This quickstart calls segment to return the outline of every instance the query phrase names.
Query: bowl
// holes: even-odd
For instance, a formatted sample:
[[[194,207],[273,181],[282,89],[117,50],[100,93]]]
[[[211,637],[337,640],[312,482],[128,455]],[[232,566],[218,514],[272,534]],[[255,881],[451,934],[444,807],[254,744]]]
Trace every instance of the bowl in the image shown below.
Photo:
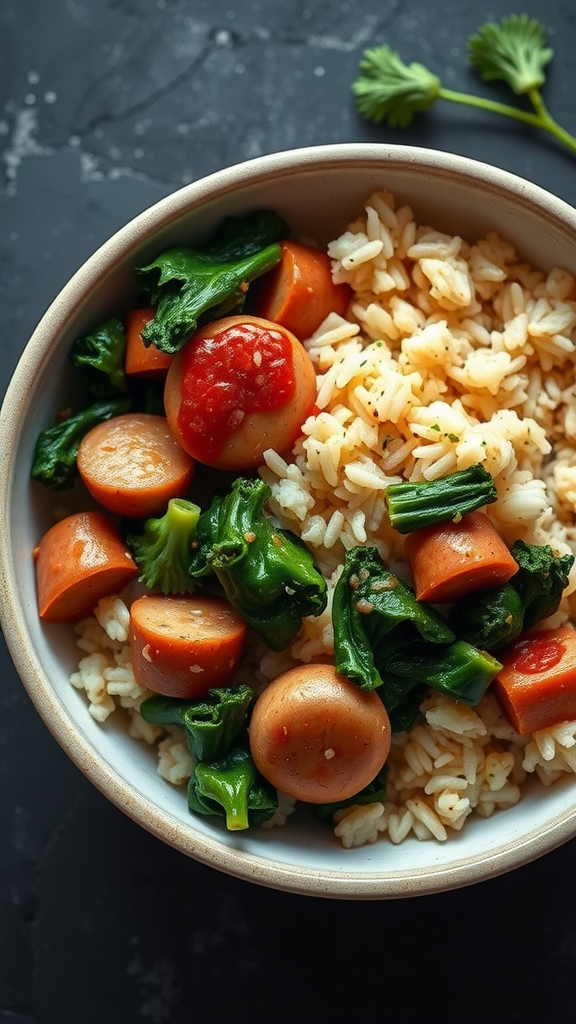
[[[185,855],[225,873],[269,887],[319,897],[372,900],[415,896],[465,886],[513,869],[552,850],[576,834],[576,780],[568,775],[549,788],[532,781],[517,805],[486,818],[477,817],[446,842],[409,840],[396,846],[386,840],[347,850],[304,810],[291,816],[285,828],[225,832],[217,818],[190,815],[182,789],[174,788],[158,775],[155,757],[111,717],[103,728],[88,713],[85,698],[68,680],[79,659],[71,626],[44,624],[38,618],[32,550],[53,517],[53,508],[64,499],[31,482],[27,473],[37,435],[69,393],[68,351],[73,340],[101,321],[136,302],[133,268],[150,262],[164,247],[204,241],[225,216],[265,207],[276,210],[290,225],[293,237],[312,237],[323,246],[358,215],[366,198],[377,189],[391,190],[401,203],[410,203],[417,220],[471,241],[495,229],[528,261],[545,271],[558,264],[576,275],[576,211],[546,191],[503,170],[452,154],[411,147],[347,143],[287,151],[251,160],[212,174],[173,193],[125,225],[85,262],[55,299],[25,347],[4,399],[0,423],[3,474],[0,484],[0,604],[3,629],[14,664],[35,707],[54,737],[83,773],[107,798],[145,829]]]

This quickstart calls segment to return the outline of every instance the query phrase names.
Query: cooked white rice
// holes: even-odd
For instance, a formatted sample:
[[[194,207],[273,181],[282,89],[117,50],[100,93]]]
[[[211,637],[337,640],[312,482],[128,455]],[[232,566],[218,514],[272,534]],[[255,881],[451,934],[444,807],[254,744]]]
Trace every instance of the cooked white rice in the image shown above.
[[[509,546],[517,539],[551,545],[557,553],[576,552],[576,281],[559,267],[545,274],[526,264],[494,231],[472,244],[416,223],[409,207],[396,208],[392,195],[382,190],[369,197],[362,215],[328,246],[335,281],[349,283],[353,294],[347,319],[332,313],[305,345],[315,365],[318,379],[317,414],[308,418],[290,461],[269,450],[260,474],[271,485],[270,511],[307,542],[329,584],[329,603],[322,617],[307,619],[291,650],[277,656],[260,645],[255,654],[261,685],[295,663],[332,659],[331,595],[347,550],[358,544],[373,544],[394,571],[405,572],[402,538],[388,527],[383,496],[390,482],[431,480],[480,462],[495,478],[499,501],[485,509]],[[434,692],[422,704],[422,721],[408,734],[393,737],[386,802],[350,808],[335,817],[335,833],[346,848],[366,844],[386,835],[395,844],[409,837],[444,841],[460,830],[471,814],[486,816],[519,802],[527,775],[536,775],[545,786],[576,769],[576,722],[564,723],[530,737],[519,737],[505,718],[490,691],[476,709],[465,708]],[[145,694],[134,682],[126,640],[129,611],[120,600],[111,597],[77,628],[84,655],[71,683],[87,692],[91,714],[102,723],[117,705],[127,710],[131,734],[159,747],[159,774],[176,785],[187,781],[193,765],[179,730],[146,725],[137,710]],[[558,613],[540,626],[558,625],[575,618],[576,568]],[[283,824],[294,803],[284,798],[273,824]]]

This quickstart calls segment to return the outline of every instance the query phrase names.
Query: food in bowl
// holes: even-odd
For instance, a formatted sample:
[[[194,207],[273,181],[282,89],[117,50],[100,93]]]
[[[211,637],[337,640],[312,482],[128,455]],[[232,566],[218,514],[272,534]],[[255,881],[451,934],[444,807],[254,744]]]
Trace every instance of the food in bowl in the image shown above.
[[[362,693],[378,694],[388,677],[403,689],[389,700],[390,718],[397,725],[371,780],[351,795],[344,789],[315,804],[345,846],[359,846],[386,835],[396,844],[411,835],[443,841],[458,833],[472,814],[484,816],[518,803],[526,776],[536,773],[545,785],[575,769],[576,713],[563,704],[562,718],[551,721],[566,675],[546,694],[549,669],[570,657],[573,575],[572,382],[576,296],[574,277],[558,268],[545,275],[520,260],[511,245],[493,233],[472,244],[415,222],[409,206],[396,206],[393,195],[380,189],[368,197],[364,210],[328,247],[333,284],[348,290],[346,310],[329,310],[309,336],[299,339],[316,372],[315,407],[304,417],[289,451],[263,446],[257,474],[225,492],[227,523],[238,513],[237,492],[244,487],[278,543],[294,538],[316,586],[312,604],[291,620],[291,582],[280,576],[284,590],[273,625],[264,635],[253,606],[247,619],[251,636],[232,688],[195,708],[199,723],[218,721],[222,704],[230,700],[245,726],[251,685],[267,701],[275,683],[301,666],[338,668],[346,654]],[[88,694],[92,716],[103,722],[119,705],[127,709],[132,734],[158,746],[160,774],[176,784],[195,777],[188,801],[200,814],[215,811],[216,782],[206,774],[190,709],[153,698],[134,678],[129,638],[131,594],[115,590],[102,595],[91,616],[76,626],[85,655],[71,681]],[[420,561],[430,577],[419,599],[413,592],[415,556],[409,538],[439,543],[436,523],[402,533],[390,513],[394,488],[441,482],[446,489],[463,480],[466,499],[474,489],[465,474],[479,469],[493,482],[494,494],[481,491],[480,506],[451,506],[447,516],[456,544],[444,536],[437,551],[458,551],[476,529],[472,553],[485,550],[484,574],[459,589],[452,587],[463,565],[443,578],[440,557],[426,554]],[[546,719],[530,716],[526,732],[518,715],[527,702],[504,681],[502,667],[512,650],[511,677],[517,661],[528,661],[530,675],[543,682],[543,705]],[[283,824],[292,808],[293,793],[274,793],[276,779],[256,785],[254,824]],[[388,594],[404,600],[401,622],[411,626],[398,645],[389,643],[390,617],[374,658],[372,621]],[[450,623],[464,621],[470,637],[497,615],[498,629],[521,629],[498,637],[492,653],[458,637]],[[438,660],[438,688],[430,687],[432,643],[437,651],[467,655],[459,662]],[[245,753],[228,767],[243,786],[252,768]],[[492,593],[498,600],[473,621],[478,596]],[[352,641],[340,634],[344,613],[358,625]],[[196,578],[223,587],[223,571],[215,579],[196,563]],[[337,754],[328,739],[321,753],[327,770]],[[198,509],[197,524],[210,525],[209,505]],[[548,604],[533,601],[554,580]],[[243,533],[246,551],[256,542],[249,525]],[[194,497],[194,483],[174,499]],[[504,550],[494,556],[495,537]],[[523,633],[524,620],[537,632]],[[334,601],[343,614],[333,619]]]

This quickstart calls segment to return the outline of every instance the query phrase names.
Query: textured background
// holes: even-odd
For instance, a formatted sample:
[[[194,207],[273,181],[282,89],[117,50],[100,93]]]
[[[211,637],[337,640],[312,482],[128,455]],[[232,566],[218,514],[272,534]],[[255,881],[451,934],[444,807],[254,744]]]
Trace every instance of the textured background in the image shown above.
[[[420,899],[371,903],[328,901],[274,892],[216,873],[169,850],[107,803],[65,756],[36,715],[2,645],[0,707],[0,1021],[14,1024],[179,1024],[196,1019],[290,1022],[357,1020],[397,1012],[406,1020],[495,1022],[572,1021],[576,938],[575,841],[513,873],[465,890]],[[506,0],[470,4],[456,0],[398,0],[225,2],[218,0],[3,0],[0,9],[0,394],[34,326],[61,286],[95,248],[133,215],[181,185],[234,162],[294,146],[345,141],[387,141],[450,150],[510,169],[576,204],[576,161],[545,135],[480,112],[442,102],[405,132],[369,126],[356,112],[350,90],[363,49],[387,41],[410,61],[424,62],[451,88],[508,96],[479,82],[466,65],[466,39],[483,21],[513,12]],[[545,93],[550,110],[576,134],[575,9],[573,0],[526,0],[520,8],[545,23],[555,54]]]

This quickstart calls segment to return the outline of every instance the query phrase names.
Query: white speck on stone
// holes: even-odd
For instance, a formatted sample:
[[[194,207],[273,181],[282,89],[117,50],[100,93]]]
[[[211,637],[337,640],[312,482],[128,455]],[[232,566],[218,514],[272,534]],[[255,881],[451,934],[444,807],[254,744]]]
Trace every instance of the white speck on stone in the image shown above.
[[[40,80],[40,75],[35,71],[29,71],[27,75],[27,80],[30,85],[36,85]]]
[[[232,36],[229,30],[221,29],[216,32],[214,40],[217,46],[225,46],[229,44],[232,40]]]
[[[44,99],[47,104],[52,104],[56,102],[57,98],[57,94],[53,91],[47,91],[44,96]]]
[[[173,964],[165,958],[159,959],[148,965],[144,965],[136,953],[127,967],[127,975],[135,979],[139,989],[140,1004],[138,1008],[139,1019],[145,1019],[154,1024],[167,1024],[174,1019],[174,1013],[176,1005],[180,997],[180,991],[176,983],[176,972]]]
[[[30,108],[14,111],[14,123],[10,144],[4,149],[3,160],[6,172],[7,183],[7,190],[10,194],[14,194],[16,187],[17,172],[23,158],[32,155],[46,155],[50,153],[50,149],[39,145],[35,137],[38,127],[36,112]]]
[[[24,102],[25,102],[27,106],[33,106],[36,102],[36,95],[33,93],[28,93],[24,98]]]

